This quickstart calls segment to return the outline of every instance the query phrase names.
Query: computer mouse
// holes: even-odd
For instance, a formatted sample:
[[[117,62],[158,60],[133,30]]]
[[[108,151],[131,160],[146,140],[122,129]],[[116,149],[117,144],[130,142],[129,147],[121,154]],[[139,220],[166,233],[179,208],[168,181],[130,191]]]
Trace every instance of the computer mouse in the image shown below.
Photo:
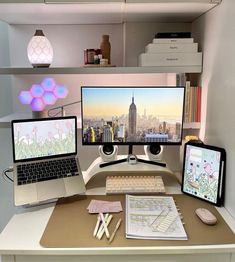
[[[196,215],[199,217],[202,222],[208,225],[215,225],[217,223],[217,219],[212,212],[207,209],[203,208],[199,208],[195,210]]]

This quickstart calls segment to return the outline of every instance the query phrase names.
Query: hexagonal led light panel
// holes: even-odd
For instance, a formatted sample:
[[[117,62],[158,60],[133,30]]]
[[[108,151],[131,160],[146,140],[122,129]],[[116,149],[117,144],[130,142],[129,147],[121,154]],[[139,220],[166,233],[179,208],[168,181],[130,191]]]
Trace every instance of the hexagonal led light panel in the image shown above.
[[[43,102],[47,105],[51,105],[55,104],[56,101],[58,97],[57,98],[53,92],[44,92],[43,96],[42,97]]]
[[[67,96],[68,92],[68,90],[62,85],[57,85],[54,90],[54,94],[59,98],[65,98]]]
[[[31,92],[29,91],[21,91],[19,95],[19,99],[22,104],[30,104],[33,98]]]
[[[32,102],[30,103],[31,107],[33,110],[34,111],[43,111],[46,105],[45,104],[42,99],[43,98],[39,98],[35,97],[37,98],[33,98]]]
[[[52,105],[56,103],[57,99],[61,99],[66,97],[68,93],[68,89],[63,85],[56,85],[55,79],[51,78],[46,78],[39,84],[33,84],[29,91],[22,90],[19,95],[19,99],[22,104],[26,104],[30,105],[33,111],[43,111],[46,106],[48,105]]]

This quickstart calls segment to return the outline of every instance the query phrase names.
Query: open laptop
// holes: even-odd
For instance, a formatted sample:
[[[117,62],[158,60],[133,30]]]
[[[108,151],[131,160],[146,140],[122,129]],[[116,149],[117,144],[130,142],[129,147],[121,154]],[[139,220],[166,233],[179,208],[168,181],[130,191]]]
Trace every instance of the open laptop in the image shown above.
[[[69,196],[77,194],[81,194],[85,192],[85,186],[82,174],[77,158],[77,118],[74,116],[65,117],[21,120],[13,120],[11,124],[12,130],[13,157],[14,163],[14,197],[15,205],[21,205],[34,204],[56,198]]]

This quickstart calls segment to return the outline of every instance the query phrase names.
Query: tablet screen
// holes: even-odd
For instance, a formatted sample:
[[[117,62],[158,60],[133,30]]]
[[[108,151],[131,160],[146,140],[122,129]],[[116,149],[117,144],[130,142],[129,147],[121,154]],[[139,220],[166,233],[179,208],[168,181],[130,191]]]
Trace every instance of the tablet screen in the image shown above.
[[[220,177],[221,167],[221,152],[214,149],[207,148],[196,145],[186,144],[183,177],[182,192],[186,193],[210,202],[216,204],[218,203],[219,192],[221,176]]]

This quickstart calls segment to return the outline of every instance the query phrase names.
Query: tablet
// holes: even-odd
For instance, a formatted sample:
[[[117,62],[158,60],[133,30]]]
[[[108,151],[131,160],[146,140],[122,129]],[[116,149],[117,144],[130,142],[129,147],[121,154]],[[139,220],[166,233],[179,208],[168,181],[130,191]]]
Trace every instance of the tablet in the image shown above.
[[[183,168],[182,185],[181,189],[183,193],[200,199],[208,202],[217,206],[223,205],[224,193],[225,171],[226,153],[224,149],[218,147],[202,144],[204,143],[197,143],[189,142],[185,144],[184,153],[184,161]]]

